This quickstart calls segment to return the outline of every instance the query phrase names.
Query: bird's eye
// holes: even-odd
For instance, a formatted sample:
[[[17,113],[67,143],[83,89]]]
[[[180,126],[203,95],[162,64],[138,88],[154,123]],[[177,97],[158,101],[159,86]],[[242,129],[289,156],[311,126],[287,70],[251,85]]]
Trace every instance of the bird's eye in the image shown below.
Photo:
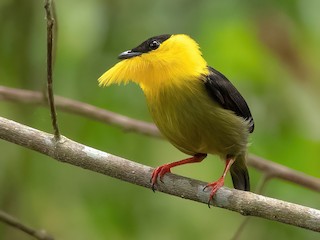
[[[158,48],[160,46],[160,42],[156,41],[158,40],[153,40],[153,41],[149,43],[149,48],[150,50],[154,50]]]

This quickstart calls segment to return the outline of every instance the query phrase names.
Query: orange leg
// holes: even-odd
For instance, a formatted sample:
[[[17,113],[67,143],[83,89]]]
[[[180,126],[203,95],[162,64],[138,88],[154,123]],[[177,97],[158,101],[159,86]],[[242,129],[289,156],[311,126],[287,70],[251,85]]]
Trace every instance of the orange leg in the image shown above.
[[[152,190],[155,191],[155,187],[157,183],[158,175],[161,182],[163,177],[167,172],[171,172],[170,169],[177,166],[186,164],[191,163],[201,162],[207,155],[208,154],[202,154],[198,153],[200,154],[196,154],[192,157],[186,159],[171,163],[167,164],[165,164],[156,168],[153,172],[150,180],[152,184]]]
[[[203,190],[205,190],[209,187],[211,187],[211,190],[208,203],[208,207],[210,208],[210,203],[213,197],[216,193],[218,189],[219,189],[224,185],[224,181],[225,177],[231,166],[234,163],[235,159],[236,158],[227,158],[226,161],[225,170],[224,168],[223,174],[217,181],[206,185]]]

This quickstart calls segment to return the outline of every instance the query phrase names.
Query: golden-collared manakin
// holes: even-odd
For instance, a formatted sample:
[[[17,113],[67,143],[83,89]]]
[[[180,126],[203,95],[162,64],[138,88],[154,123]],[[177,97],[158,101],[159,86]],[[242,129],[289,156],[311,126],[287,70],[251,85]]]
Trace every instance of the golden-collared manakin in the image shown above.
[[[254,122],[247,103],[238,91],[224,75],[208,65],[202,55],[198,45],[192,38],[183,34],[166,34],[149,38],[138,46],[119,55],[120,62],[103,74],[99,79],[100,85],[105,86],[116,83],[125,83],[132,81],[140,85],[146,97],[149,109],[155,123],[161,132],[176,148],[192,157],[179,161],[162,165],[154,170],[151,179],[152,189],[155,189],[158,178],[162,178],[173,167],[183,164],[201,162],[209,154],[215,154],[225,161],[225,168],[221,177],[216,181],[207,185],[211,190],[208,205],[218,189],[223,186],[226,173],[230,170],[234,188],[249,191],[250,187],[248,171],[246,165],[246,157],[249,134],[254,131]]]

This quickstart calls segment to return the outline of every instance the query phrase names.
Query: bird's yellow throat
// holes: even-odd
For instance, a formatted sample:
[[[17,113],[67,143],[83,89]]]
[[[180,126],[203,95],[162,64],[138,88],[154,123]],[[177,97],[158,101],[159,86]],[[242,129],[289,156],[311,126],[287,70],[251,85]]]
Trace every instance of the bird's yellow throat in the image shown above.
[[[144,92],[154,91],[158,91],[162,88],[168,86],[173,85],[177,86],[186,84],[190,81],[198,80],[201,75],[208,75],[207,63],[203,58],[201,52],[197,43],[187,35],[179,34],[177,35],[172,35],[169,39],[162,43],[158,49],[151,51],[129,59],[122,60],[102,75],[98,80],[100,85],[106,86],[112,84],[126,83],[132,81],[140,85]]]

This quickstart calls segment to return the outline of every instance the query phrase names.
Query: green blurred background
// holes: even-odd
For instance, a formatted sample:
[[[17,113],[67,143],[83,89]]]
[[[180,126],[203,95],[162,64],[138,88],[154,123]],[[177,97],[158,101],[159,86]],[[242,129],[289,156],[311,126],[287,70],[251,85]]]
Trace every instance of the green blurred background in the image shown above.
[[[297,0],[245,1],[235,0],[217,1],[171,0],[161,1],[139,0],[134,1],[116,0],[58,0],[56,4],[58,20],[58,37],[54,77],[54,88],[55,94],[82,101],[141,120],[151,121],[142,92],[137,85],[113,86],[104,89],[98,87],[97,78],[117,61],[118,54],[137,45],[150,36],[166,33],[187,33],[198,41],[209,64],[225,74],[237,87],[246,98],[256,122],[256,128],[251,140],[250,152],[320,178],[320,13],[320,0]],[[57,162],[47,157],[0,140],[0,208],[36,228],[44,228],[57,239],[120,239],[230,239],[244,219],[240,214],[217,208],[208,209],[205,205],[162,194],[82,169]],[[0,85],[41,91],[45,85],[46,59],[46,25],[43,1],[0,0]],[[59,124],[63,135],[81,143],[151,166],[157,166],[168,162],[186,157],[167,142],[133,133],[124,132],[120,129],[67,113],[58,112]],[[257,218],[252,218],[239,239],[319,239],[319,234],[290,226]],[[52,132],[48,109],[0,101],[0,115],[45,131]],[[271,180],[263,191],[264,195],[320,209],[320,194],[280,180]],[[177,168],[172,172],[209,182],[218,178],[223,170],[223,163],[210,156],[204,163]],[[0,223],[0,239],[33,239],[16,230]],[[263,175],[250,167],[253,190]],[[230,178],[225,185],[232,187]]]

